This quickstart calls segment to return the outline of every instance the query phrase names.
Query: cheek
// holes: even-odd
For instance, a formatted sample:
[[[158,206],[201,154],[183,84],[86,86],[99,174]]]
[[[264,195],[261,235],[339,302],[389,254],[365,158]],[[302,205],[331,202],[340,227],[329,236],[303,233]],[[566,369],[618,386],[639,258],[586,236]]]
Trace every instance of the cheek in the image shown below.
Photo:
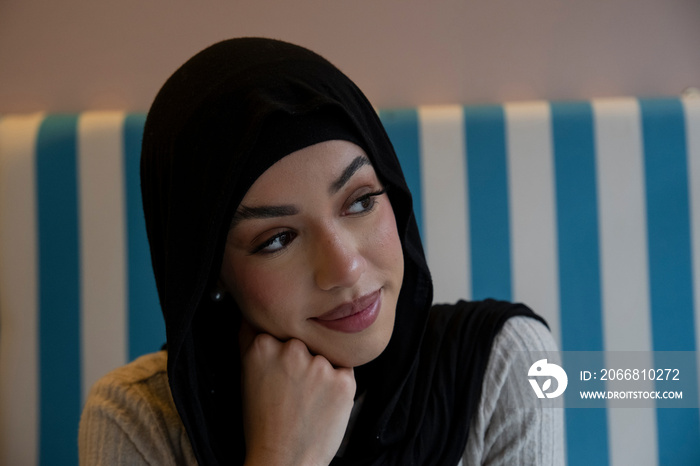
[[[403,278],[403,252],[397,229],[395,217],[391,206],[388,202],[381,211],[377,225],[371,239],[373,241],[374,259],[382,268],[390,271],[395,275],[394,279],[401,282]]]
[[[268,329],[270,322],[279,322],[283,320],[285,303],[289,303],[290,290],[286,287],[288,282],[277,268],[251,266],[239,258],[238,261],[234,259],[228,262],[229,266],[224,268],[223,276],[227,291],[231,294],[239,306],[243,315],[248,322],[260,328]]]

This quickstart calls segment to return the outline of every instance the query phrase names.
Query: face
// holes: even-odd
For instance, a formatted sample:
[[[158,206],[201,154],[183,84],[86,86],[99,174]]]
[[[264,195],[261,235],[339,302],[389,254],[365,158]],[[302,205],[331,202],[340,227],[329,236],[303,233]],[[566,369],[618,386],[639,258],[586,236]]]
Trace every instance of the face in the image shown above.
[[[324,142],[302,149],[283,158],[262,174],[249,189],[235,215],[227,239],[221,273],[221,282],[240,307],[245,321],[258,331],[268,333],[283,341],[293,338],[302,340],[312,353],[322,355],[336,366],[353,367],[364,364],[379,356],[388,343],[393,330],[397,301],[403,278],[403,255],[391,203],[364,151],[353,143],[338,140]]]

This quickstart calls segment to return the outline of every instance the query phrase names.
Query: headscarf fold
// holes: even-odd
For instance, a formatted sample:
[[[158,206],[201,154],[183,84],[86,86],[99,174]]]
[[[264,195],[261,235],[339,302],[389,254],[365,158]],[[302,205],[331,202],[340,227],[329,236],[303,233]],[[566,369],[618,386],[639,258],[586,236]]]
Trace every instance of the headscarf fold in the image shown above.
[[[373,107],[352,81],[325,59],[304,48],[272,39],[245,38],[219,42],[192,57],[167,80],[149,110],[144,132],[141,167],[142,195],[152,261],[167,335],[169,381],[173,398],[200,464],[242,464],[245,457],[241,403],[239,344],[240,309],[230,296],[217,303],[208,298],[218,279],[230,222],[245,193],[263,172],[284,156],[316,143],[334,139],[348,140],[363,148],[387,191],[393,208],[404,255],[404,280],[398,301],[394,331],[386,350],[375,360],[355,369],[358,391],[366,395],[345,457],[334,460],[334,464],[456,464],[466,444],[469,422],[478,401],[492,339],[510,315],[534,315],[524,306],[493,302],[465,303],[431,309],[432,285],[412,207],[412,199],[393,148]]]

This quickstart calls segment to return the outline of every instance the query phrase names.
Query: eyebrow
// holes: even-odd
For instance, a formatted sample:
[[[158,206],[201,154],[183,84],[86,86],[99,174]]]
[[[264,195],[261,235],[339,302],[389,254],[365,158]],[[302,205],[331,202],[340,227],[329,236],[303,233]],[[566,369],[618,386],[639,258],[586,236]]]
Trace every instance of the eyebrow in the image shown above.
[[[295,215],[299,213],[299,211],[295,206],[289,205],[250,207],[240,205],[231,222],[230,228],[232,228],[242,220],[253,219],[260,219],[280,217]]]
[[[237,225],[240,221],[250,219],[261,219],[272,218],[296,215],[300,212],[294,205],[277,205],[253,207],[248,207],[241,204],[233,216],[230,226],[232,228]],[[366,165],[372,165],[367,156],[357,156],[344,170],[340,176],[329,186],[329,193],[334,194],[338,192],[360,168]]]
[[[329,190],[329,194],[334,194],[338,192],[349,180],[362,166],[369,165],[371,164],[369,160],[366,156],[358,156],[348,165],[340,176],[330,185]]]

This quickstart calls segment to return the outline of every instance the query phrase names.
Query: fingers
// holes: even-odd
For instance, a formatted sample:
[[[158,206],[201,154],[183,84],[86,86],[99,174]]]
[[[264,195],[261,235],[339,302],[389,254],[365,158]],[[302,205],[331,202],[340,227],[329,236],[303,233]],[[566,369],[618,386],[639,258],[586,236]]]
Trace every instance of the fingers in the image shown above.
[[[251,325],[244,321],[241,326],[240,338],[242,355],[245,363],[252,364],[260,369],[271,364],[279,365],[290,378],[315,377],[322,379],[331,375],[337,379],[338,389],[344,394],[351,392],[353,397],[356,387],[353,368],[334,367],[323,355],[313,355],[301,340],[293,338],[284,342],[266,333],[257,333]]]
[[[304,464],[313,458],[312,464],[329,464],[338,448],[344,434],[353,404],[356,387],[353,370],[349,368],[336,368],[323,356],[311,354],[305,344],[297,338],[282,342],[268,334],[262,333],[255,336],[243,356],[244,420],[247,445],[251,454],[257,455],[265,453],[266,464],[273,464],[272,458],[283,457],[294,460],[289,464]]]

